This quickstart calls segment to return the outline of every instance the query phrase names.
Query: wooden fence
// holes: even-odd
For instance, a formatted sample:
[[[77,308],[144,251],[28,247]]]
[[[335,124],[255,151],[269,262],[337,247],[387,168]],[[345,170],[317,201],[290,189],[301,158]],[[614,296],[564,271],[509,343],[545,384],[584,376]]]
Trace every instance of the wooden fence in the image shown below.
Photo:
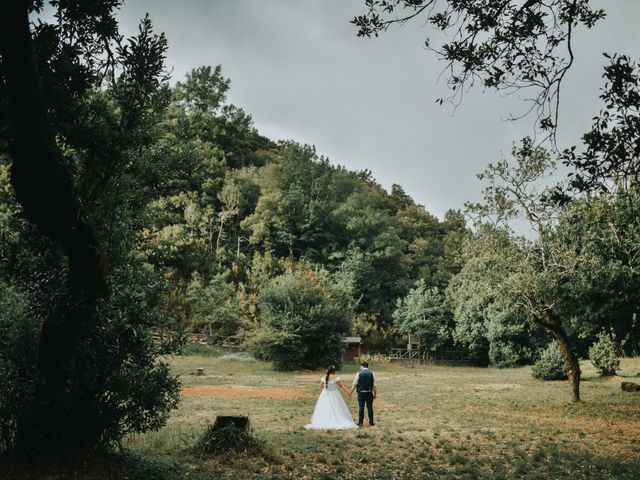
[[[180,336],[183,338],[186,343],[206,345],[214,345],[231,350],[239,350],[243,342],[243,338],[239,336],[230,337],[220,340],[219,338],[214,340],[210,335],[206,334],[192,333],[176,332],[171,330],[159,328],[153,328],[151,331],[154,340],[158,342],[165,342]]]
[[[466,364],[470,362],[465,351],[461,351],[447,350],[435,351],[423,349],[411,349],[393,348],[389,356],[389,360],[392,362],[401,362],[406,361],[424,363],[443,363]]]
[[[419,360],[421,357],[421,351],[417,349],[409,349],[393,348],[389,356],[390,360]]]
[[[393,348],[389,354],[385,354],[361,353],[359,359],[369,361],[367,362],[381,364],[399,362],[422,363],[465,364],[471,363],[468,358],[466,352],[453,350],[435,351],[415,348],[411,349],[401,348]],[[181,335],[187,343],[193,343],[205,345],[210,345],[214,344],[212,337],[206,334],[192,333],[180,333],[166,329],[154,328],[152,331],[153,339],[159,342],[166,342]],[[216,338],[215,345],[229,350],[240,350],[244,339],[240,336],[234,336],[221,340]]]

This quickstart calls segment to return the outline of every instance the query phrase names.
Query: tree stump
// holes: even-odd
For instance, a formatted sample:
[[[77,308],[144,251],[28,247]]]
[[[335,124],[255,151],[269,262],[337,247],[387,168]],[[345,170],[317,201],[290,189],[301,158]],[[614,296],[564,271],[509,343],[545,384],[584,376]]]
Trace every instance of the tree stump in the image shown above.
[[[639,392],[640,390],[640,384],[638,384],[631,382],[621,382],[621,387],[623,391],[632,392]]]
[[[217,416],[213,426],[214,431],[233,426],[232,427],[238,430],[245,431],[249,430],[249,418],[246,416]]]
[[[264,441],[256,438],[250,428],[249,418],[245,416],[218,416],[215,421],[214,425],[209,425],[195,448],[202,454],[217,454],[230,451],[238,453],[259,453],[262,449],[264,445]]]
[[[196,374],[197,376],[201,376],[204,375],[204,368],[202,367],[198,367],[196,370]]]

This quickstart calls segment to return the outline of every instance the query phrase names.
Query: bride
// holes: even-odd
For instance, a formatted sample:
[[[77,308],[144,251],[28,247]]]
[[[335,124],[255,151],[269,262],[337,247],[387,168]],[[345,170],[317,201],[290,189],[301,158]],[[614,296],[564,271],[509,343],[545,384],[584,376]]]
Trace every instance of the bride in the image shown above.
[[[336,370],[335,366],[330,366],[327,371],[326,376],[322,377],[320,385],[321,387],[321,392],[316,404],[310,423],[305,426],[306,429],[353,429],[358,427],[353,420],[352,416],[338,389],[342,390],[347,394],[349,393],[342,383],[340,377],[336,376]]]

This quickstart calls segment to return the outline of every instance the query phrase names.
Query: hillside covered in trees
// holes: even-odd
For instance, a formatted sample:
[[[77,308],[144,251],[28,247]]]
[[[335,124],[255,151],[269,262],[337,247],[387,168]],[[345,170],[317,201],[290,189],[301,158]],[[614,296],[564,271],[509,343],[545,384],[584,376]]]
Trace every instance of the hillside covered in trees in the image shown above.
[[[222,75],[220,67],[195,69],[171,91],[173,100],[161,125],[163,132],[159,142],[174,169],[168,172],[162,194],[147,204],[148,223],[139,232],[139,244],[148,261],[168,281],[165,307],[173,329],[208,332],[219,338],[250,331],[260,324],[258,305],[261,290],[285,272],[324,272],[335,287],[347,291],[353,302],[354,318],[353,333],[363,335],[371,349],[384,349],[398,339],[392,316],[397,300],[405,295],[417,280],[443,291],[459,268],[458,259],[466,229],[462,213],[450,210],[442,222],[410,198],[398,184],[389,193],[376,183],[371,172],[352,172],[332,164],[312,147],[292,142],[274,142],[260,135],[253,126],[250,115],[224,101],[229,84]]]
[[[347,333],[363,334],[370,349],[382,350],[398,340],[399,332],[392,322],[397,300],[407,294],[418,279],[442,292],[459,268],[459,254],[467,231],[462,213],[450,210],[442,221],[414,202],[397,184],[387,193],[369,171],[353,172],[335,165],[316,153],[315,148],[292,141],[275,142],[258,134],[248,113],[225,101],[230,82],[222,76],[221,68],[200,67],[165,93],[171,98],[161,117],[156,117],[145,152],[153,161],[121,174],[118,195],[128,195],[141,208],[131,238],[144,266],[157,275],[162,285],[162,325],[176,331],[209,333],[214,340],[251,332],[261,323],[258,308],[260,292],[280,275],[293,272],[325,275],[332,285],[349,293],[354,322]],[[3,227],[5,243],[18,234],[20,221],[11,214],[19,210],[8,183],[9,162],[4,156],[2,182]],[[109,93],[94,93],[87,101],[91,108],[102,108],[101,115],[116,116],[115,106],[109,103]],[[99,193],[97,184],[83,186],[88,202]],[[111,222],[131,221],[124,212],[112,212]]]
[[[156,297],[152,325],[175,332],[178,337],[187,332],[206,333],[213,344],[231,340],[269,359],[271,351],[307,351],[309,344],[326,343],[326,335],[335,335],[335,351],[339,351],[341,335],[362,335],[366,351],[381,352],[403,344],[409,332],[418,335],[426,349],[464,351],[470,360],[481,365],[513,366],[534,361],[551,338],[514,296],[500,300],[500,282],[493,276],[503,260],[498,257],[481,267],[485,255],[505,254],[511,242],[528,242],[505,230],[467,227],[463,212],[450,210],[441,221],[394,184],[389,193],[376,182],[371,171],[354,172],[333,164],[310,146],[290,141],[271,141],[256,130],[249,114],[225,100],[230,84],[219,67],[198,67],[171,88],[161,87],[167,106],[154,118],[145,149],[150,161],[122,171],[117,193],[138,210],[135,218],[110,211],[109,222],[130,222],[128,242],[139,263],[137,268],[147,276],[145,295]],[[3,245],[6,251],[21,242],[19,212],[8,183],[8,163],[5,158],[2,168]],[[305,288],[336,300],[335,308],[344,314],[336,324],[327,313],[312,315],[318,301],[304,297]],[[526,166],[531,151],[513,151],[521,156],[519,176],[539,174],[552,165],[543,149],[535,152],[545,165]],[[316,367],[332,357],[315,352],[310,360],[285,356],[280,368]],[[94,92],[87,101],[94,109],[98,104],[106,117],[117,114],[107,92]],[[279,317],[298,317],[299,326],[273,326],[273,302],[299,304],[297,308],[280,305]],[[598,321],[592,330],[571,332],[584,355],[598,332]],[[469,207],[468,216],[489,215],[490,203]],[[98,182],[83,186],[89,202],[101,187]],[[635,330],[625,333],[631,351],[636,351]],[[292,329],[313,330],[292,338],[283,332]],[[515,203],[503,218],[515,217],[518,207],[533,208]]]

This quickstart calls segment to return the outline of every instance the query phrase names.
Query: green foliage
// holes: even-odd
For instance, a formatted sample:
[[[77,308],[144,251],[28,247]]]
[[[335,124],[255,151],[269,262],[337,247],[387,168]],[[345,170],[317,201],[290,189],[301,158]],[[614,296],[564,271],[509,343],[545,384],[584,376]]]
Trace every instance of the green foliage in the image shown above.
[[[493,257],[503,265],[501,279],[488,282],[491,287],[485,299],[501,311],[524,309],[528,318],[554,332],[566,358],[574,399],[579,400],[579,368],[576,353],[584,350],[586,341],[602,328],[615,333],[628,350],[637,351],[638,276],[631,271],[637,272],[637,216],[622,220],[620,213],[638,206],[637,197],[624,208],[614,194],[622,192],[636,197],[640,169],[637,161],[640,144],[638,112],[640,105],[638,66],[627,55],[604,55],[611,60],[604,73],[606,81],[600,97],[606,104],[594,121],[591,131],[583,136],[585,152],[577,155],[575,146],[563,153],[564,163],[576,169],[568,175],[573,194],[589,192],[588,198],[568,195],[563,186],[549,187],[548,177],[552,174],[554,162],[543,147],[526,138],[519,148],[514,147],[515,166],[503,161],[490,165],[479,177],[488,181],[483,203],[468,205],[468,212],[475,217],[478,229],[488,225],[506,229],[509,248]],[[536,92],[527,98],[536,114],[537,125],[554,139],[559,116],[560,92],[563,78],[572,66],[574,58],[558,52],[570,48],[577,26],[592,27],[606,15],[604,9],[593,9],[588,0],[516,1],[484,1],[480,7],[473,2],[444,2],[401,0],[365,0],[366,11],[352,20],[360,36],[377,36],[391,25],[405,23],[421,16],[434,30],[450,34],[436,47],[427,39],[425,45],[447,63],[452,94],[449,100],[459,101],[469,85],[479,80],[487,87],[511,93],[526,89]],[[472,305],[480,308],[458,309],[460,313],[468,313],[465,325],[478,327],[485,301],[475,301]],[[514,220],[524,220],[534,234],[531,240],[514,235],[510,228]],[[493,349],[493,357],[515,358],[512,349]],[[467,302],[457,300],[455,287],[451,294],[458,308]],[[598,212],[594,215],[582,209],[586,205]]]
[[[559,244],[566,245],[565,258],[570,259],[573,275],[564,279],[559,297],[565,310],[580,319],[574,327],[580,354],[587,356],[588,347],[595,339],[598,332],[607,331],[613,335],[622,351],[629,355],[640,354],[640,326],[637,321],[637,313],[640,308],[637,293],[640,289],[640,276],[637,269],[640,265],[640,227],[637,222],[640,217],[640,192],[637,185],[632,185],[626,190],[602,194],[589,199],[575,200],[566,206],[558,228],[556,240]]]
[[[640,164],[637,153],[640,148],[640,72],[639,65],[626,55],[604,55],[611,61],[604,69],[605,84],[600,97],[605,106],[594,119],[591,130],[582,137],[586,151],[576,154],[576,148],[566,149],[562,156],[565,164],[575,168],[576,171],[570,182],[574,190],[585,192],[614,192],[620,190],[626,190],[639,182]]]
[[[457,307],[464,306],[472,288],[484,290],[485,299],[499,310],[519,312],[517,317],[537,324],[555,333],[572,368],[567,367],[574,398],[578,400],[579,382],[578,355],[586,353],[589,340],[601,329],[613,332],[628,351],[635,351],[638,344],[638,327],[635,314],[638,310],[640,241],[638,189],[635,185],[617,191],[584,198],[579,197],[561,205],[549,201],[555,191],[548,187],[540,191],[540,186],[553,171],[553,161],[543,148],[534,146],[529,138],[514,150],[515,163],[503,161],[490,165],[481,177],[488,181],[483,204],[468,205],[470,214],[476,216],[478,232],[468,253],[467,261],[459,276],[450,286],[454,303]],[[536,235],[532,240],[515,235],[508,224],[514,220],[524,220]],[[482,307],[485,301],[480,297],[470,305]]]
[[[187,73],[184,82],[177,82],[173,94],[174,98],[179,105],[183,105],[189,109],[201,112],[215,113],[223,104],[230,84],[230,81],[222,76],[222,69],[218,64],[212,72],[211,66],[204,66],[196,68]]]
[[[157,310],[161,291],[158,287],[158,280],[150,265],[137,261],[132,258],[122,267],[113,272],[111,279],[112,296],[98,305],[99,320],[92,334],[87,337],[79,358],[82,367],[75,372],[77,387],[89,398],[97,398],[99,413],[97,429],[100,434],[100,445],[107,446],[120,441],[126,434],[158,429],[164,425],[171,411],[177,407],[180,399],[178,392],[179,380],[171,374],[166,363],[158,359],[160,350],[151,337],[149,327],[161,325],[164,319]]]
[[[548,339],[542,328],[531,321],[525,309],[515,305],[493,304],[487,311],[486,333],[489,344],[489,363],[493,366],[500,368],[508,368],[528,364],[534,360],[536,350]]]
[[[277,144],[261,143],[250,122],[232,135],[255,136],[250,151],[244,151],[241,165],[237,163],[238,153],[229,151],[234,145],[212,134],[230,114],[223,95],[214,94],[223,81],[220,69],[196,69],[174,94],[174,103],[169,111],[165,134],[173,156],[181,159],[183,167],[166,180],[167,192],[147,205],[152,227],[142,230],[145,251],[154,265],[163,270],[171,285],[172,294],[167,298],[166,309],[182,329],[200,329],[209,323],[211,306],[196,307],[197,297],[205,298],[204,292],[189,296],[194,271],[211,280],[224,271],[227,283],[233,284],[245,318],[256,319],[257,299],[261,289],[274,277],[301,263],[308,263],[335,273],[335,280],[351,290],[359,318],[358,331],[374,349],[391,346],[398,335],[391,321],[397,298],[404,297],[417,278],[424,278],[429,286],[446,287],[450,278],[459,268],[459,252],[466,230],[461,213],[450,212],[443,223],[414,203],[397,185],[389,195],[365,173],[359,174],[332,165],[311,147],[289,142]],[[199,102],[208,107],[197,107],[185,95],[195,98],[216,97],[219,101]],[[224,291],[221,280],[217,288]],[[254,331],[253,340],[261,334]],[[204,95],[201,91],[215,92]]]
[[[213,339],[223,339],[233,334],[242,322],[242,315],[234,286],[228,282],[226,274],[219,274],[212,277],[208,284],[204,284],[203,278],[198,274],[194,272],[192,280],[187,289],[187,299],[193,310],[194,316],[193,326],[198,329],[205,328]]]
[[[132,256],[124,264],[113,269],[110,279],[111,295],[98,303],[95,324],[82,334],[67,380],[67,408],[73,409],[75,415],[88,415],[82,427],[94,446],[106,447],[120,441],[126,434],[160,428],[179,401],[177,380],[172,376],[164,363],[156,360],[162,348],[153,343],[148,327],[165,322],[156,307],[160,301],[161,285],[151,267]],[[0,280],[0,393],[0,426],[3,442],[0,446],[2,452],[11,451],[14,445],[16,423],[28,407],[38,381],[38,342],[43,319],[50,307],[47,302],[59,302],[60,293],[64,288],[47,266],[37,262],[32,250],[20,241],[22,257],[17,257],[10,242],[0,244],[8,254],[0,272],[2,276],[11,278],[15,286],[9,287]],[[38,270],[25,272],[27,265]]]
[[[113,455],[113,459],[117,465],[119,465],[122,471],[121,473],[122,477],[132,480],[176,480],[184,478],[188,475],[185,468],[171,461],[163,460],[155,458],[150,459],[126,450],[123,450]],[[101,465],[97,461],[96,465]]]
[[[557,344],[554,340],[546,349],[542,351],[539,358],[532,367],[532,373],[533,377],[543,380],[563,380],[567,379],[567,373]]]
[[[38,332],[40,325],[38,319],[34,317],[30,311],[27,299],[24,291],[20,292],[15,287],[11,287],[0,280],[0,390],[1,394],[0,399],[0,455],[11,451],[15,437],[17,420],[20,416],[27,401],[33,394]]]
[[[343,343],[341,338],[350,332],[353,316],[353,305],[350,292],[333,283],[325,272],[316,273],[310,270],[304,270],[299,272],[286,274],[274,279],[259,294],[259,311],[263,327],[254,343],[253,349],[256,355],[272,360],[274,368],[278,370],[292,370],[300,368],[314,369],[331,364],[338,366],[342,364]]]
[[[465,348],[474,362],[483,365],[489,364],[499,367],[508,367],[525,364],[531,361],[535,352],[546,340],[534,323],[526,310],[519,305],[515,297],[502,294],[502,283],[519,254],[511,243],[506,232],[484,226],[471,238],[466,242],[463,258],[464,265],[460,273],[452,279],[446,291],[447,300],[453,312],[454,322],[453,336],[457,344]]]
[[[620,360],[619,349],[616,345],[611,336],[603,332],[597,335],[597,339],[589,349],[589,358],[600,374],[604,376],[609,375],[615,375],[620,365]]]
[[[424,280],[419,280],[413,289],[403,298],[398,300],[396,309],[393,314],[394,321],[401,332],[408,334],[414,334],[419,336],[423,347],[433,350],[440,348],[451,341],[452,334],[451,315],[445,305],[444,295],[436,288],[428,289]]]
[[[193,343],[187,342],[184,347],[180,352],[180,355],[189,356],[216,357],[222,356],[222,351],[213,347],[209,345],[205,345],[198,343]]]
[[[52,205],[57,213],[72,204],[82,205],[75,216],[86,222],[84,231],[56,224],[58,235],[43,236],[42,218],[26,214],[29,204],[25,195],[15,195],[5,174],[5,137],[2,143],[0,181],[0,296],[11,318],[0,318],[3,331],[0,358],[2,381],[11,379],[13,385],[0,389],[2,450],[22,454],[68,448],[109,448],[129,433],[160,429],[179,400],[178,383],[158,356],[167,349],[154,343],[148,328],[167,323],[159,308],[166,284],[138,247],[138,232],[149,225],[145,207],[157,194],[166,173],[175,170],[174,157],[165,154],[159,125],[169,101],[164,65],[165,35],[154,33],[149,17],[143,18],[135,37],[119,38],[113,10],[118,1],[54,3],[57,14],[33,23],[34,59],[40,66],[48,118],[55,139],[53,156],[68,168],[71,186],[59,195],[50,194],[58,187],[56,178],[50,178],[46,191],[39,191],[33,205]],[[99,258],[100,267],[94,272],[77,259],[85,248]],[[3,100],[0,130],[9,132]],[[23,159],[11,152],[12,169],[18,170]],[[41,179],[47,177],[44,165],[57,162],[43,157]],[[108,59],[109,64],[97,64],[97,57]],[[93,291],[93,283],[105,286]],[[15,176],[10,179],[18,192]],[[33,142],[48,140],[34,137]]]

